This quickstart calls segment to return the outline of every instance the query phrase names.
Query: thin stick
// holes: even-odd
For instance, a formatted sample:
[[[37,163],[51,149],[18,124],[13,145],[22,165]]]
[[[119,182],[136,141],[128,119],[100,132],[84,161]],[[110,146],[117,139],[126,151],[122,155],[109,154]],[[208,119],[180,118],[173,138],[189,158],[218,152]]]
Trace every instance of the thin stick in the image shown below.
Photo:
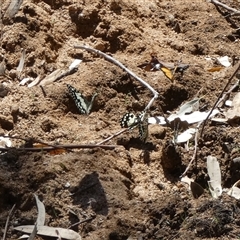
[[[88,218],[75,223],[68,227],[68,229],[69,229],[77,225],[81,224],[85,222],[87,222],[94,219],[96,217],[90,217]]]
[[[219,101],[222,97],[224,93],[234,77],[236,75],[240,68],[240,62],[238,66],[232,75],[229,79],[227,83],[220,94],[213,106],[209,113],[207,117],[203,122],[203,125],[201,131],[200,136],[201,138],[204,130],[204,128],[209,118],[213,111],[219,103]]]
[[[195,138],[194,142],[195,140],[194,152],[190,162],[189,163],[187,167],[180,177],[180,178],[184,177],[189,169],[193,162],[196,158],[197,153],[198,141],[198,136],[199,126],[200,126],[202,122],[201,121],[198,125],[198,128],[197,126],[195,134]]]
[[[240,13],[240,11],[237,10],[228,6],[227,5],[222,3],[217,0],[210,0],[210,3],[213,3],[215,5],[220,6],[230,11],[234,12],[234,15],[239,15]]]
[[[239,86],[239,80],[237,80],[237,82],[223,95],[221,99],[219,99],[219,101],[217,105],[218,106],[222,101],[223,103],[222,105],[224,105],[224,104],[223,100],[224,101],[226,99],[227,95],[229,95],[235,88]]]
[[[6,238],[7,231],[8,229],[8,225],[11,217],[13,213],[14,209],[16,205],[17,204],[14,204],[10,211],[6,221],[4,232],[4,234],[2,240],[5,240]]]
[[[95,145],[100,146],[102,144],[103,144],[109,141],[115,137],[122,134],[123,133],[129,130],[127,127],[126,129],[124,129],[116,133],[104,140],[97,144]],[[105,144],[104,146],[106,146]]]
[[[81,49],[83,49],[89,52],[95,53],[103,57],[108,61],[114,64],[119,67],[125,71],[131,76],[137,80],[150,90],[153,93],[154,97],[154,99],[152,99],[145,109],[146,110],[148,110],[152,104],[154,102],[152,101],[155,99],[157,99],[159,95],[159,93],[153,89],[150,85],[135,74],[130,70],[127,68],[121,63],[112,57],[98,50],[91,48],[87,46],[74,46],[74,48]]]
[[[79,144],[81,145],[57,145],[53,147],[49,147],[31,148],[22,148],[24,147],[18,148],[11,147],[9,148],[0,148],[0,151],[6,152],[7,151],[13,150],[22,151],[30,151],[34,152],[45,151],[50,151],[58,149],[75,149],[73,148],[80,149],[93,148],[97,148],[99,147],[105,149],[109,149],[109,150],[113,149],[118,146],[116,145],[107,145],[89,144],[84,145]]]

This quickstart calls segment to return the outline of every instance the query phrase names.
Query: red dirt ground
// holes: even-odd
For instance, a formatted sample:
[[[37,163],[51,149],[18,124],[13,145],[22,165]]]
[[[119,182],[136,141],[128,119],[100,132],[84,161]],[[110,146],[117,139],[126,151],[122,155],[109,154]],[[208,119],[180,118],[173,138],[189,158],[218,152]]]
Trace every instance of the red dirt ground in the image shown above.
[[[181,0],[177,1],[164,0],[158,1],[94,0],[80,1],[68,0],[46,1],[26,0],[12,20],[8,21],[3,17],[1,32],[1,61],[6,64],[5,75],[0,76],[1,109],[0,116],[1,133],[26,139],[30,138],[50,144],[92,144],[100,142],[121,130],[119,121],[126,112],[141,112],[152,98],[152,93],[145,87],[118,67],[98,56],[76,48],[72,45],[88,45],[112,56],[152,86],[159,93],[159,97],[150,108],[150,116],[162,116],[162,109],[167,116],[169,111],[174,112],[184,103],[201,96],[200,109],[206,111],[210,110],[236,67],[235,65],[217,72],[210,72],[206,70],[216,65],[214,61],[206,61],[206,57],[216,58],[227,55],[232,59],[238,59],[240,51],[239,44],[239,16],[229,16],[229,12],[206,1]],[[89,220],[72,228],[79,233],[84,240],[107,239],[113,240],[144,239],[240,239],[239,201],[225,193],[218,199],[212,199],[207,186],[208,176],[206,166],[206,157],[210,155],[217,157],[220,163],[223,188],[230,188],[239,178],[240,167],[231,161],[240,155],[240,138],[238,126],[214,124],[209,120],[199,143],[196,161],[186,173],[205,189],[204,194],[196,200],[186,186],[179,178],[192,158],[194,150],[194,141],[190,142],[188,151],[183,145],[174,145],[172,141],[175,130],[169,127],[157,125],[149,125],[149,136],[145,144],[140,140],[136,130],[125,133],[114,138],[106,144],[117,145],[114,149],[77,149],[59,154],[52,155],[45,151],[35,152],[11,150],[0,154],[0,234],[3,235],[5,223],[12,205],[17,204],[14,213],[10,220],[6,239],[16,239],[22,234],[12,229],[16,226],[36,223],[37,211],[33,193],[37,194],[46,207],[46,225],[67,228],[78,221]],[[160,71],[147,72],[137,66],[149,60],[152,52],[157,54],[158,60],[176,63],[180,60],[190,65],[183,75],[177,72],[173,83]],[[75,58],[83,60],[76,72],[41,88],[37,86],[30,88],[18,84],[25,77],[43,78],[57,69],[67,69]],[[89,116],[80,114],[68,93],[66,84],[70,84],[90,98],[94,92],[98,93]],[[22,49],[26,50],[26,58],[23,71],[19,80],[17,71]],[[26,141],[19,139],[11,139],[14,147],[26,146]],[[224,1],[231,7],[240,9],[239,1]],[[1,5],[2,15],[6,12],[9,0]],[[236,91],[229,96],[231,100]],[[234,77],[233,84],[238,80]]]

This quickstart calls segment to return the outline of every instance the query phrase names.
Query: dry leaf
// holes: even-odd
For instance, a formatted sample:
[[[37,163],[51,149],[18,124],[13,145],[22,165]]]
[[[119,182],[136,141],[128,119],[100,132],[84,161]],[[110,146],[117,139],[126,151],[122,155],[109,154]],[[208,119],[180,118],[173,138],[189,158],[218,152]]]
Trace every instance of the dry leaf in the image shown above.
[[[229,191],[228,194],[229,195],[237,199],[240,199],[240,187],[239,189],[240,185],[240,180],[238,180],[232,187]]]
[[[31,234],[28,239],[29,240],[34,240],[35,237],[37,233],[37,222],[34,226],[34,227]]]
[[[171,115],[167,118],[170,123],[176,119],[176,118],[180,118],[181,121],[185,121],[189,124],[197,123],[202,121],[206,119],[210,111],[208,112],[202,112],[196,111],[190,114],[182,115],[178,116],[177,114],[173,114]],[[158,117],[151,117],[148,119],[148,123],[151,124],[156,124],[165,125],[166,123],[164,117],[160,116],[156,116]],[[215,109],[214,109],[209,118],[211,118],[220,112],[218,111],[220,110]]]
[[[191,139],[193,135],[196,131],[196,129],[194,128],[190,128],[188,129],[182,133],[178,135],[176,139],[176,143],[182,143],[186,142]]]
[[[210,178],[210,181],[208,181],[209,189],[212,195],[212,197],[217,198],[222,195],[221,178],[221,173],[219,163],[216,157],[210,156],[208,156],[207,159],[207,168],[208,174]]]
[[[41,202],[36,194],[34,194],[34,195],[36,202],[38,210],[38,214],[37,221],[36,220],[37,227],[40,226],[44,226],[45,222],[45,207],[43,203]]]
[[[225,57],[221,57],[217,58],[218,61],[222,66],[227,67],[231,66],[231,64],[229,60],[229,57],[227,56],[223,56]]]
[[[52,237],[58,237],[58,235],[56,231],[58,231],[59,234],[62,238],[70,240],[81,240],[81,236],[76,232],[70,229],[67,229],[55,227],[42,226],[38,226],[37,229],[37,235],[40,235]],[[24,226],[19,226],[14,228],[15,230],[20,231],[26,233],[32,233],[33,230],[35,226],[33,225],[22,225]]]
[[[239,120],[240,116],[240,92],[238,92],[233,99],[232,104],[232,108],[228,110],[225,114],[226,118],[227,116],[228,121],[232,122],[234,119],[234,121]]]
[[[37,78],[31,82],[28,86],[29,88],[34,86],[38,84],[41,80],[40,81],[40,76],[37,76]]]
[[[56,81],[65,71],[61,69],[58,69],[54,71],[43,79],[40,83],[41,86],[44,86],[52,83]]]
[[[223,67],[219,66],[217,67],[213,67],[209,69],[207,69],[207,71],[212,72],[216,72],[221,70],[225,68]]]
[[[23,49],[21,55],[20,61],[18,67],[17,68],[18,76],[19,78],[23,69],[26,55],[25,49]]]
[[[50,151],[49,152],[50,155],[59,155],[67,152],[66,149],[62,148],[57,148],[55,149],[54,149]]]
[[[19,9],[23,1],[24,0],[12,0],[10,4],[5,13],[4,18],[12,19],[15,16]]]

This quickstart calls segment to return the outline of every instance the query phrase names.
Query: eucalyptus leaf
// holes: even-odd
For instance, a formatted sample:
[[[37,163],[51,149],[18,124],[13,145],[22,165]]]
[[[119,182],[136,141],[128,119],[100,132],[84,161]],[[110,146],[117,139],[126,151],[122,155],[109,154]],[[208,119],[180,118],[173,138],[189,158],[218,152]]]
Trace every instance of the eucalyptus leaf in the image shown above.
[[[210,178],[210,181],[208,181],[209,189],[212,195],[212,197],[217,198],[222,195],[221,178],[221,173],[219,163],[216,157],[210,156],[208,156],[207,159],[207,168],[208,174]]]
[[[238,180],[232,187],[228,192],[228,196],[229,195],[237,199],[240,199],[240,187],[239,189],[240,185],[240,180]]]
[[[34,227],[31,234],[28,239],[29,240],[34,240],[35,237],[37,233],[37,222],[34,226]]]
[[[37,226],[44,226],[45,222],[45,207],[43,203],[41,202],[36,194],[34,194],[34,195],[36,202],[38,210],[38,215],[36,223],[37,223]]]
[[[56,239],[59,235],[63,238],[69,240],[81,240],[81,236],[76,232],[70,229],[67,229],[55,227],[42,226],[38,226],[37,229],[37,235],[41,235],[51,237],[56,237]],[[26,233],[32,233],[33,229],[34,229],[35,225],[22,225],[24,226],[19,226],[14,228],[15,230],[20,231]],[[59,234],[56,233],[58,232]]]
[[[194,99],[188,102],[181,106],[178,112],[177,113],[178,116],[190,113],[199,109],[199,102],[201,98],[197,98],[195,99]]]
[[[18,11],[23,1],[24,0],[12,0],[7,9],[4,16],[5,18],[9,18],[10,19],[14,17]]]

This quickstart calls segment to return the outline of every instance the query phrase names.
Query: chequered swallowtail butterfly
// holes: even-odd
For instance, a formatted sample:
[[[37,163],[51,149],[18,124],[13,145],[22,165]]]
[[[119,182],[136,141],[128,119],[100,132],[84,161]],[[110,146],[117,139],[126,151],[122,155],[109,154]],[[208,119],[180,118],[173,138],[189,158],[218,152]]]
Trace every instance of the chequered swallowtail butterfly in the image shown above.
[[[89,114],[92,108],[92,105],[95,98],[97,94],[95,93],[92,97],[91,101],[90,102],[76,89],[72,86],[68,84],[67,83],[68,90],[70,95],[74,101],[77,107],[81,114]]]

